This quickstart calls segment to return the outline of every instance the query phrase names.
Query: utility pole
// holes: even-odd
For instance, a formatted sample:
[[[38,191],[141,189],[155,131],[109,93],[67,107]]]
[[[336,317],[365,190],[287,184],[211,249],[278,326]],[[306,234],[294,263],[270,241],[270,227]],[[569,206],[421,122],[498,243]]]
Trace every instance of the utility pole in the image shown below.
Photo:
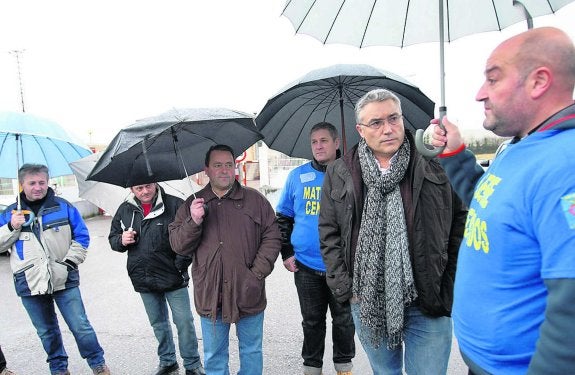
[[[16,57],[18,75],[20,90],[21,101],[22,109],[23,114],[25,111],[24,97],[23,90],[22,78],[20,64],[20,55],[26,50],[11,50],[13,51],[8,52],[12,54]]]

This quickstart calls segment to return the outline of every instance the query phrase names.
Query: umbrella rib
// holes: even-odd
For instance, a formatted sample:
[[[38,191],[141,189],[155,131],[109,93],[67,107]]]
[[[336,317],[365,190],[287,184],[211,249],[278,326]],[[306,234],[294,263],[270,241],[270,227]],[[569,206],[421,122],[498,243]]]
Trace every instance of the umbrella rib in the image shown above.
[[[410,0],[408,0],[405,10],[404,24],[403,28],[401,44],[402,48],[405,44],[405,38],[407,26],[407,22],[409,15],[410,4]],[[440,0],[438,1],[442,1],[444,0]]]
[[[334,89],[330,86],[326,90],[325,88],[319,89],[312,89],[309,93],[314,94],[312,93],[318,92],[319,94],[313,96],[308,98],[297,110],[290,114],[289,118],[286,118],[281,127],[281,129],[278,133],[270,143],[271,145],[279,136],[281,131],[285,129],[287,130],[286,124],[303,108],[307,108],[307,106],[310,102],[314,102],[318,98],[322,98],[315,104],[315,108],[308,113],[302,127],[297,135],[294,139],[298,139],[301,135],[305,126],[308,122],[311,117],[319,107],[326,102],[330,98],[330,94]],[[297,142],[294,142],[294,146],[292,146],[289,152],[291,153]],[[324,120],[326,119],[329,108],[325,113]],[[331,96],[333,101],[333,93]]]
[[[447,38],[448,42],[451,42],[450,28],[449,5],[449,0],[445,0],[446,2],[446,12],[445,10],[446,16],[443,14],[441,14],[438,16],[443,18],[443,20],[447,20]],[[438,1],[442,1],[444,0],[440,0]]]
[[[365,26],[359,48],[362,48],[364,43],[365,37],[367,33],[374,10],[377,0],[374,0],[372,5],[371,10],[369,14],[368,20]]]
[[[312,89],[305,94],[309,94],[306,101],[296,110],[287,117],[283,123],[280,130],[271,141],[270,144],[274,143],[284,129],[288,130],[287,124],[292,118],[298,114],[300,110],[307,107],[309,103],[315,103],[315,107],[308,114],[303,124],[307,124],[311,116],[315,114],[318,108],[325,108],[325,113],[322,110],[324,122],[327,118],[327,115],[335,109],[339,108],[337,90],[338,85],[344,85],[343,95],[346,99],[343,104],[348,107],[356,100],[369,90],[358,89],[356,86],[364,81],[368,81],[374,78],[381,79],[381,77],[343,76],[338,76],[331,79],[323,79],[330,85],[327,87],[318,85],[317,80],[313,86],[321,86],[317,89]],[[295,139],[301,136],[305,126],[303,126]],[[297,142],[294,142],[294,146],[291,147],[290,152],[292,152]],[[379,85],[370,85],[371,88],[379,87]],[[320,100],[316,103],[314,102]]]
[[[316,0],[314,0],[314,1],[310,6],[302,20],[296,29],[296,33],[298,33],[300,28],[302,27],[308,16],[315,4]],[[284,9],[284,13],[285,11],[289,5],[289,2]],[[290,4],[291,2],[291,0],[290,0]]]
[[[494,0],[491,1],[491,2],[494,15],[496,20],[498,31],[500,31],[502,30],[498,15],[496,6],[495,5]],[[448,29],[449,27],[449,21],[448,23]]]
[[[327,40],[329,37],[334,26],[337,21],[343,7],[345,3],[345,0],[343,0],[341,3],[337,13],[332,22],[323,42],[323,44],[326,44]],[[314,0],[314,4],[315,2],[315,0]]]

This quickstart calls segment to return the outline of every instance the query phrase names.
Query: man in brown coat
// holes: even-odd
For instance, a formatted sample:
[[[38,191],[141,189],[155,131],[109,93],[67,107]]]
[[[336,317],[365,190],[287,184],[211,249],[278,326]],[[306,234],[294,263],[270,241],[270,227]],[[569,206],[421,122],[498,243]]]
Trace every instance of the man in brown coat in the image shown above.
[[[241,186],[235,179],[235,166],[233,150],[228,145],[215,145],[208,150],[205,160],[205,171],[209,178],[209,184],[194,196],[187,199],[177,212],[174,222],[169,225],[170,242],[175,253],[193,256],[192,271],[195,305],[201,320],[203,338],[205,371],[209,374],[229,374],[229,330],[231,323],[235,323],[238,337],[240,362],[239,374],[263,374],[262,342],[264,310],[266,306],[265,279],[272,271],[281,247],[281,236],[276,222],[273,208],[263,195],[253,189]]]

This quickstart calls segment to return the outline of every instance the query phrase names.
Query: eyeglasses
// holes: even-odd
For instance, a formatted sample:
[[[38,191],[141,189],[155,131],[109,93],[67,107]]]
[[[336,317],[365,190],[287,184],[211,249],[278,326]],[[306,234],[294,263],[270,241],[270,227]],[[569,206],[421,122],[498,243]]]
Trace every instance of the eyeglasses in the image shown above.
[[[401,114],[393,114],[384,119],[375,119],[366,124],[359,123],[359,126],[360,125],[373,129],[378,129],[382,126],[387,122],[390,126],[394,126],[398,125],[401,121],[403,117]]]

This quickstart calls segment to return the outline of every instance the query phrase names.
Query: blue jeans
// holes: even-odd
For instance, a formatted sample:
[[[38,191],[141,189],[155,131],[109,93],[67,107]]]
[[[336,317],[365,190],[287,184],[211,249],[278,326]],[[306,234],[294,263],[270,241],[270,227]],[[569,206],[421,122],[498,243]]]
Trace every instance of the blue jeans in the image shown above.
[[[333,360],[336,371],[349,371],[353,368],[351,362],[355,354],[355,343],[354,338],[355,330],[349,302],[341,303],[336,301],[327,284],[325,274],[310,269],[298,262],[299,271],[294,273],[295,284],[297,289],[300,306],[304,339],[302,349],[303,366],[306,372],[320,374],[323,364],[326,330],[326,315],[329,306],[332,320]]]
[[[263,372],[263,356],[262,351],[263,331],[264,311],[258,314],[244,317],[235,323],[236,327],[236,334],[238,338],[240,367],[237,375],[261,375]],[[204,349],[204,367],[207,375],[229,375],[229,336],[230,324],[222,322],[221,315],[219,311],[215,323],[209,317],[201,317],[201,321]]]
[[[47,361],[52,373],[63,372],[67,370],[68,362],[68,357],[62,342],[62,338],[54,305],[55,303],[74,337],[82,358],[86,359],[88,364],[92,368],[104,364],[104,352],[98,341],[96,334],[87,318],[79,288],[74,287],[69,289],[58,291],[50,295],[42,295],[22,297],[22,302],[34,326],[48,356]]]
[[[148,318],[158,342],[158,348],[157,352],[160,359],[160,366],[168,366],[177,362],[175,348],[168,309],[168,303],[172,313],[172,318],[177,329],[178,337],[178,344],[184,367],[189,370],[195,369],[201,366],[200,356],[198,350],[198,344],[187,286],[173,291],[153,293],[140,293]]]
[[[402,375],[403,360],[405,356],[405,372],[410,375],[431,374],[446,374],[452,342],[452,322],[450,317],[430,317],[425,315],[416,307],[409,307],[405,309],[404,339],[403,343],[393,350],[387,349],[385,337],[381,341],[379,347],[375,348],[371,343],[361,339],[361,324],[359,320],[359,304],[353,303],[351,307],[356,330],[371,365],[374,375]],[[405,346],[405,354],[402,347]]]

